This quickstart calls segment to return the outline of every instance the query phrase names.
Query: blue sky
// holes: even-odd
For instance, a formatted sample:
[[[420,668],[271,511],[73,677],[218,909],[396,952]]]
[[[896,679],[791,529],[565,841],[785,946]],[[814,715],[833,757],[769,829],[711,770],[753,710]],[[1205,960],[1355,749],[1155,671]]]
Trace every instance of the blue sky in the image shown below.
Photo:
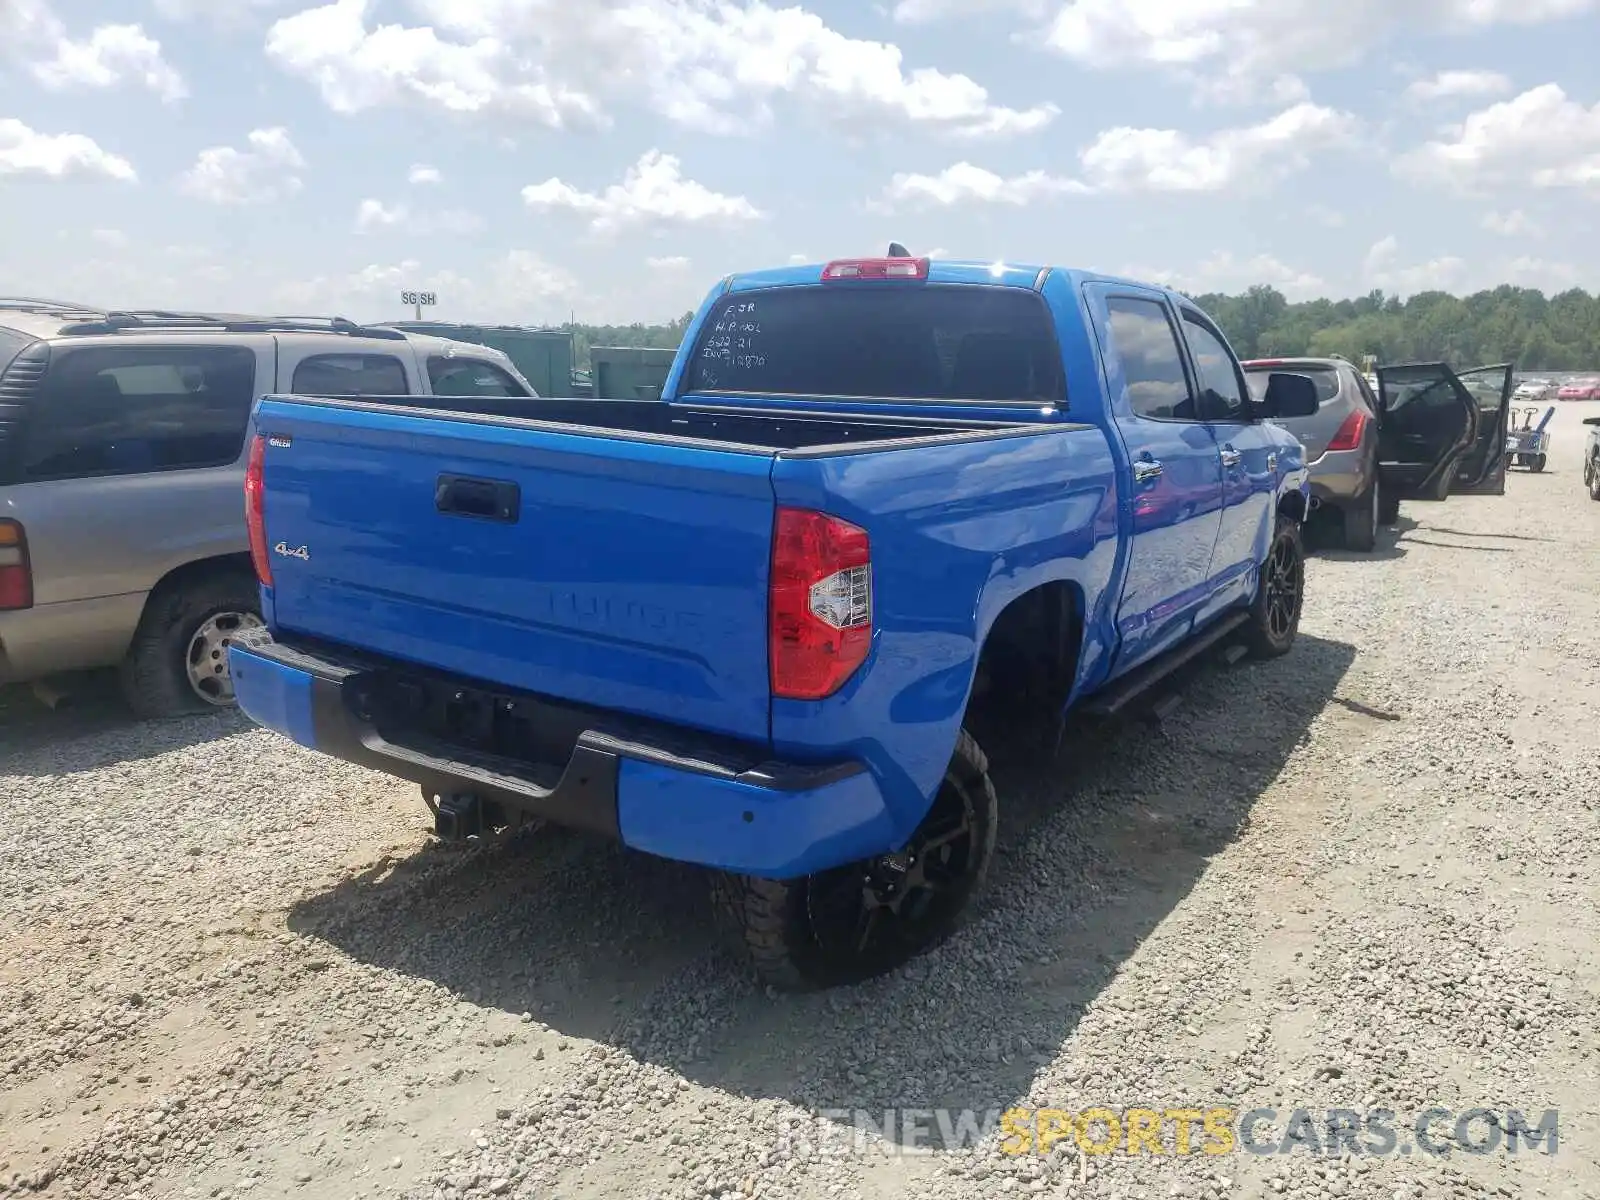
[[[882,251],[893,238],[919,253],[1051,263],[1136,274],[1203,291],[1271,282],[1293,297],[1518,285],[1600,290],[1600,0],[931,0],[776,7],[750,0],[334,0],[0,0],[0,269],[7,291],[110,304],[399,317],[401,288],[435,289],[438,317],[512,322],[662,320],[690,308],[725,271]]]

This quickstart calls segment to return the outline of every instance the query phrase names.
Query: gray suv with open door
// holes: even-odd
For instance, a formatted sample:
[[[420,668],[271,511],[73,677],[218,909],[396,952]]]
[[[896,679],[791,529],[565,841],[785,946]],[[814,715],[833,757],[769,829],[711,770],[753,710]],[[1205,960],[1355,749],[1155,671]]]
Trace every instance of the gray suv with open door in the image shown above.
[[[249,556],[244,497],[246,427],[256,398],[271,391],[328,395],[533,396],[533,390],[500,350],[335,319],[277,319],[197,314],[116,312],[49,300],[0,299],[0,683],[34,682],[78,670],[118,667],[128,704],[142,716],[174,715],[233,703],[227,648],[239,630],[259,624],[259,593]]]
[[[1253,397],[1263,398],[1269,376],[1276,371],[1289,371],[1309,377],[1317,384],[1319,408],[1314,416],[1276,420],[1301,441],[1308,470],[1312,511],[1337,514],[1346,548],[1370,552],[1376,543],[1381,507],[1378,470],[1378,399],[1364,377],[1344,358],[1304,358],[1248,360],[1242,364]]]

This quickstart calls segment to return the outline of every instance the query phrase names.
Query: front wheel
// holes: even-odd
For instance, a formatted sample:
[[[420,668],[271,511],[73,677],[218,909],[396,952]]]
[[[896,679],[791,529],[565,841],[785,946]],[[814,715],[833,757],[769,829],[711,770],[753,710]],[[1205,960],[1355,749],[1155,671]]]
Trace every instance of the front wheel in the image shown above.
[[[1303,605],[1304,579],[1304,552],[1299,522],[1280,516],[1271,545],[1259,576],[1257,592],[1244,627],[1244,642],[1253,657],[1264,659],[1281,656],[1291,649],[1296,638]]]
[[[1592,500],[1600,501],[1600,463],[1592,459],[1588,475],[1588,489]]]
[[[1544,452],[1532,456],[1529,462],[1530,469],[1536,473],[1543,472],[1547,464],[1547,456]]]
[[[727,928],[738,937],[760,980],[783,991],[801,991],[859,982],[889,972],[942,942],[958,924],[970,898],[981,889],[993,858],[997,825],[997,799],[984,753],[964,729],[933,804],[907,846],[898,852],[784,882],[722,873],[713,880],[713,900]]]

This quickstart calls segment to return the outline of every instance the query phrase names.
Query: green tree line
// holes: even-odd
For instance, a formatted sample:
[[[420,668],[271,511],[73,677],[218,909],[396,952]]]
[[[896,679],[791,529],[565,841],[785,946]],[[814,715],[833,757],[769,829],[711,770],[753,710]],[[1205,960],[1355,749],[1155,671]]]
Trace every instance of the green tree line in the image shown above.
[[[1600,297],[1575,288],[1549,297],[1539,290],[1504,285],[1460,298],[1441,291],[1420,292],[1406,299],[1377,290],[1355,299],[1321,299],[1292,303],[1273,286],[1256,285],[1237,295],[1209,293],[1191,297],[1219,323],[1240,357],[1341,355],[1357,364],[1369,353],[1382,362],[1441,360],[1459,366],[1511,361],[1522,371],[1579,371],[1600,369]],[[694,313],[689,312],[667,325],[567,325],[575,344],[575,361],[586,365],[591,345],[676,348]]]
[[[1581,371],[1600,368],[1600,298],[1576,288],[1548,297],[1541,291],[1504,285],[1460,298],[1441,291],[1420,292],[1404,300],[1376,289],[1364,297],[1337,301],[1324,299],[1292,303],[1274,287],[1257,284],[1239,295],[1209,294],[1193,296],[1194,301],[1217,321],[1241,358],[1338,354],[1358,364],[1369,353],[1381,362],[1444,361],[1457,366],[1512,362],[1522,371]]]

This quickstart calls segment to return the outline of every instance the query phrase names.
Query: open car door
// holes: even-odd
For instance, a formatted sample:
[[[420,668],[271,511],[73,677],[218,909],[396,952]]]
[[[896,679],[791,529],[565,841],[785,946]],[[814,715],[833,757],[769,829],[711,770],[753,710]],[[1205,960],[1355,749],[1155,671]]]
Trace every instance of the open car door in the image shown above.
[[[1457,377],[1477,402],[1479,419],[1476,440],[1457,470],[1452,491],[1463,493],[1480,492],[1503,493],[1511,397],[1513,393],[1514,363],[1479,367],[1457,373]]]
[[[1444,363],[1416,363],[1377,367],[1380,406],[1378,448],[1379,472],[1382,484],[1393,499],[1444,500],[1465,457],[1476,445],[1480,422],[1480,405],[1458,376]]]

